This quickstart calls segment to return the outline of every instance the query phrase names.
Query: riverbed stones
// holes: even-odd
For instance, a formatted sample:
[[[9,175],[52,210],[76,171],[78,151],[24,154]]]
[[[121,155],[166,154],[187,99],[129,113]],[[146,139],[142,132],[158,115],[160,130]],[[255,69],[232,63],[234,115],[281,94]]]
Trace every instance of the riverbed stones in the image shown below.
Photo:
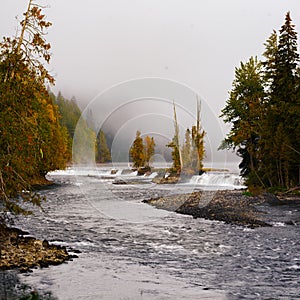
[[[200,191],[187,194],[162,197],[145,201],[146,202],[158,208],[173,211],[178,213],[190,215],[196,218],[203,218],[213,220],[223,221],[226,223],[240,225],[250,227],[271,226],[263,220],[263,214],[257,209],[255,205],[261,203],[261,199],[256,198],[243,195],[242,191],[235,190],[231,191]]]
[[[180,177],[178,176],[174,176],[160,177],[159,176],[155,177],[152,181],[153,183],[160,184],[175,184],[179,183],[180,179]]]
[[[1,225],[0,232],[0,270],[14,269],[18,269],[22,272],[27,271],[31,268],[36,267],[47,267],[50,265],[55,265],[60,264],[72,258],[68,253],[65,247],[52,245],[46,240],[42,241],[30,236],[24,236],[24,233],[17,229],[4,226],[6,225]]]

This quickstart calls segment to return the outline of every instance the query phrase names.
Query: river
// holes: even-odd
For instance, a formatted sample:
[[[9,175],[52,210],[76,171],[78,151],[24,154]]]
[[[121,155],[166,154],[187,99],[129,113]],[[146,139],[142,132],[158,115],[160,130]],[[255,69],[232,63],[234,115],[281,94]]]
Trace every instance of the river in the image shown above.
[[[230,174],[213,174],[211,178],[215,183],[209,186],[209,179],[194,178],[188,184],[162,185],[153,184],[145,177],[141,178],[139,184],[130,185],[113,185],[114,177],[133,178],[135,174],[123,175],[119,172],[111,176],[111,168],[83,169],[72,169],[62,172],[54,172],[48,177],[58,184],[40,192],[48,198],[43,205],[45,212],[26,219],[21,219],[16,224],[36,237],[80,251],[77,258],[64,264],[43,269],[34,269],[32,273],[18,274],[19,279],[37,290],[50,291],[55,299],[131,300],[154,299],[192,299],[300,299],[300,233],[299,226],[286,226],[277,223],[272,227],[251,229],[225,224],[221,222],[204,220],[156,209],[140,201],[167,194],[184,193],[199,189],[235,188],[237,183],[237,177]],[[282,207],[283,213],[300,215],[299,207]],[[219,176],[229,179],[223,186]]]

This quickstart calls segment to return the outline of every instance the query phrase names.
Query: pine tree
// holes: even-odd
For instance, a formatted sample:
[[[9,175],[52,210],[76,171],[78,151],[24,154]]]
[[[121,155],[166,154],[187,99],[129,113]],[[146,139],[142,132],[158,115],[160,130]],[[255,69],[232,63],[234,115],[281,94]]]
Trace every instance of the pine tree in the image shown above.
[[[247,179],[247,184],[261,185],[260,175],[257,171],[257,163],[259,159],[258,143],[261,129],[260,127],[260,123],[263,113],[262,105],[265,97],[264,90],[264,84],[262,72],[262,64],[255,58],[251,57],[247,63],[241,63],[239,68],[235,68],[235,77],[229,99],[227,100],[225,108],[222,111],[221,117],[223,117],[225,122],[233,124],[230,132],[225,140],[225,147],[235,149],[238,155],[242,157],[242,162],[240,163],[241,175]]]
[[[289,188],[299,183],[300,127],[299,123],[300,109],[300,88],[299,55],[297,51],[297,35],[291,22],[290,14],[287,12],[284,24],[279,31],[279,37],[274,31],[265,44],[266,49],[264,53],[265,61],[261,63],[251,58],[247,64],[241,63],[241,67],[236,70],[233,88],[222,112],[222,116],[225,122],[232,123],[232,128],[222,146],[235,149],[242,158],[240,166],[242,175],[246,178],[249,186]]]
[[[264,44],[265,48],[265,53],[264,51],[263,55],[266,59],[266,61],[262,62],[262,66],[264,67],[264,71],[265,71],[263,75],[265,80],[265,83],[267,91],[269,91],[271,87],[272,81],[275,75],[276,65],[276,58],[278,50],[278,37],[276,31],[274,30],[273,32]]]
[[[97,145],[96,134],[93,129],[88,126],[86,121],[82,116],[78,121],[76,125],[76,129],[73,137],[72,152],[72,162],[81,164],[90,163],[95,161],[95,153],[97,153]]]
[[[277,49],[274,41],[273,52],[268,56],[265,51],[266,62],[266,75],[269,79],[270,85],[266,114],[263,126],[265,130],[262,132],[261,143],[262,149],[270,155],[263,158],[263,162],[266,173],[266,177],[270,186],[281,186],[287,188],[299,182],[299,155],[298,150],[300,147],[300,141],[298,128],[300,112],[299,85],[298,69],[299,63],[299,55],[297,51],[297,34],[294,29],[295,26],[291,23],[290,13],[286,13],[285,22],[280,30]]]
[[[97,144],[96,161],[99,163],[105,163],[111,161],[111,156],[110,151],[107,145],[106,138],[104,132],[101,130],[100,130],[97,135]]]

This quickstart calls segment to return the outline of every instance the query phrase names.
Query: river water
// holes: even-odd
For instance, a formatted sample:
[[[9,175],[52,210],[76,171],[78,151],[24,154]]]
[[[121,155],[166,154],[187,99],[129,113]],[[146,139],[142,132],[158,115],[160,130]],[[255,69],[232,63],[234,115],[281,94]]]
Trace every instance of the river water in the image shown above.
[[[48,198],[44,206],[45,214],[37,214],[31,218],[20,220],[18,226],[28,231],[34,236],[81,251],[77,258],[64,264],[43,269],[36,269],[31,273],[18,275],[21,281],[38,290],[50,291],[56,299],[103,299],[107,300],[182,299],[300,299],[300,233],[299,226],[286,226],[279,224],[269,228],[250,229],[191,217],[156,209],[140,201],[163,195],[188,192],[200,189],[234,188],[239,183],[237,175],[227,174],[212,174],[210,178],[193,178],[189,183],[173,185],[158,185],[150,183],[150,179],[141,176],[139,184],[129,185],[113,185],[114,177],[136,178],[135,174],[123,175],[119,172],[112,176],[110,168],[96,170],[86,169],[71,169],[50,174],[49,178],[58,184],[40,192]],[[300,215],[299,207],[280,208],[284,214]]]

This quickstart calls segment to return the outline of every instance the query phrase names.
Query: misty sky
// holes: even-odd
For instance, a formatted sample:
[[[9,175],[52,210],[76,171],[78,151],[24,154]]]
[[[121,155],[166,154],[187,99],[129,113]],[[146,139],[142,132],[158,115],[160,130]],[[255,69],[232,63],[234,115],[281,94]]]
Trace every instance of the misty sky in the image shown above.
[[[97,102],[96,120],[100,123],[115,109],[109,97],[103,96],[103,91],[119,99],[114,102],[116,107],[120,106],[124,98],[129,99],[119,87],[119,83],[134,81],[133,87],[141,92],[134,93],[134,98],[155,97],[162,99],[177,96],[172,92],[153,93],[152,84],[139,87],[140,78],[162,78],[162,90],[167,89],[170,80],[188,93],[192,91],[198,94],[209,111],[207,115],[214,114],[203,125],[209,134],[209,139],[216,147],[222,137],[222,133],[215,133],[214,126],[221,127],[218,131],[226,131],[225,126],[221,124],[216,125],[220,111],[224,107],[234,76],[234,68],[251,56],[260,56],[264,50],[263,44],[270,35],[273,29],[278,30],[284,22],[285,12],[290,11],[293,22],[296,26],[296,32],[300,31],[300,0],[228,0],[224,1],[180,0],[87,0],[83,1],[57,0],[38,1],[50,7],[45,11],[48,18],[53,24],[46,39],[52,44],[53,55],[50,70],[56,80],[55,92],[61,91],[67,97],[75,96],[82,107],[93,101]],[[0,36],[10,36],[15,33],[17,25],[16,16],[21,17],[27,6],[27,0],[3,0],[0,12]],[[193,111],[194,100],[182,99],[178,103]],[[124,125],[133,119],[133,115],[129,113],[127,120],[120,125],[124,130]],[[130,90],[131,84],[127,85],[127,91]],[[164,108],[165,115],[169,109]],[[172,107],[169,113],[172,118]]]

